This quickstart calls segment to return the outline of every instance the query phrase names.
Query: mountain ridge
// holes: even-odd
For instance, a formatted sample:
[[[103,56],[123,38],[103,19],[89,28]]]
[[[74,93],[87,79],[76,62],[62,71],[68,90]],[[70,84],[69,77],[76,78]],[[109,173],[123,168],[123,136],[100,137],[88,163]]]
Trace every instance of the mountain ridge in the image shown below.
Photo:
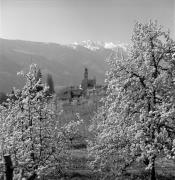
[[[79,85],[83,77],[84,68],[87,67],[89,70],[90,78],[96,75],[97,83],[101,84],[104,82],[105,72],[108,68],[108,67],[105,61],[110,55],[110,54],[115,52],[117,50],[101,47],[103,45],[97,44],[99,48],[95,50],[85,47],[85,42],[83,46],[83,44],[77,44],[76,49],[71,47],[70,45],[63,45],[55,43],[49,43],[28,41],[18,40],[14,40],[4,39],[0,38],[0,92],[9,92],[13,86],[21,88],[24,82],[16,76],[17,72],[23,70],[27,71],[28,68],[31,63],[36,63],[41,69],[44,79],[47,73],[52,74],[55,84],[56,88],[63,87],[61,86]],[[121,47],[116,47],[125,52],[126,50]]]

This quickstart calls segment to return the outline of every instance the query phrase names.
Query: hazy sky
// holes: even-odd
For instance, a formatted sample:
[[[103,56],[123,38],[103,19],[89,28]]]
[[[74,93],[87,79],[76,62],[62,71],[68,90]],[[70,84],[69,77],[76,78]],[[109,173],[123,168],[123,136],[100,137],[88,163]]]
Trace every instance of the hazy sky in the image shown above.
[[[62,43],[71,43],[77,41],[88,40],[122,42],[128,42],[131,36],[133,26],[135,21],[138,20],[142,22],[148,21],[151,19],[157,19],[160,24],[169,29],[175,34],[175,0],[0,0],[0,37],[11,39],[19,39],[35,41],[53,42]]]

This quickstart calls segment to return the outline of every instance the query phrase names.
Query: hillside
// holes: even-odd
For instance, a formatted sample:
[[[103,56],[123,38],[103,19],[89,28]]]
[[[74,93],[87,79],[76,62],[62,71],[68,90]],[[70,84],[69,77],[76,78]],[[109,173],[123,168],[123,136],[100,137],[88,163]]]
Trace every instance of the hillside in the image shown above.
[[[47,73],[51,73],[57,89],[58,88],[64,86],[75,85],[79,85],[82,79],[84,68],[85,67],[89,68],[89,73],[91,77],[96,76],[97,83],[103,83],[104,79],[105,72],[107,69],[107,65],[105,62],[106,58],[110,56],[111,53],[120,49],[125,50],[120,46],[115,45],[106,47],[93,42],[93,47],[98,44],[98,48],[94,49],[90,48],[90,45],[89,40],[85,45],[85,41],[84,43],[68,45],[63,45],[52,43],[31,42],[29,41],[14,40],[0,39],[0,91],[9,92],[13,86],[17,87],[21,87],[23,85],[22,80],[17,77],[17,72],[22,70],[26,71],[29,66],[29,64],[34,63],[38,64],[42,71],[44,78]]]

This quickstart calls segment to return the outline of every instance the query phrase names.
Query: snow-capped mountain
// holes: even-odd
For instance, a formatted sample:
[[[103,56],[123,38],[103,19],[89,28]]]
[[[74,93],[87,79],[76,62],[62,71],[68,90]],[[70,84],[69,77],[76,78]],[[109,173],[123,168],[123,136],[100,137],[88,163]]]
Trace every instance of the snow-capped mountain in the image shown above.
[[[79,47],[83,47],[93,51],[95,51],[103,48],[103,49],[118,50],[116,49],[121,48],[126,51],[128,46],[127,44],[123,43],[118,43],[116,44],[112,42],[108,42],[96,41],[86,40],[88,41],[76,42],[75,42],[67,46],[73,47],[71,48],[76,49]]]

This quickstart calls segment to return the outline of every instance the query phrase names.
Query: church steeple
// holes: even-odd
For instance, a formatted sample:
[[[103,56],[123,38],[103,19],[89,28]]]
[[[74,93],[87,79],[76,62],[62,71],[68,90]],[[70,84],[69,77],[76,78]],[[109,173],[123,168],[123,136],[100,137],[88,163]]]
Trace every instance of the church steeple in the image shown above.
[[[85,68],[84,75],[84,79],[88,79],[88,70],[89,69]]]

